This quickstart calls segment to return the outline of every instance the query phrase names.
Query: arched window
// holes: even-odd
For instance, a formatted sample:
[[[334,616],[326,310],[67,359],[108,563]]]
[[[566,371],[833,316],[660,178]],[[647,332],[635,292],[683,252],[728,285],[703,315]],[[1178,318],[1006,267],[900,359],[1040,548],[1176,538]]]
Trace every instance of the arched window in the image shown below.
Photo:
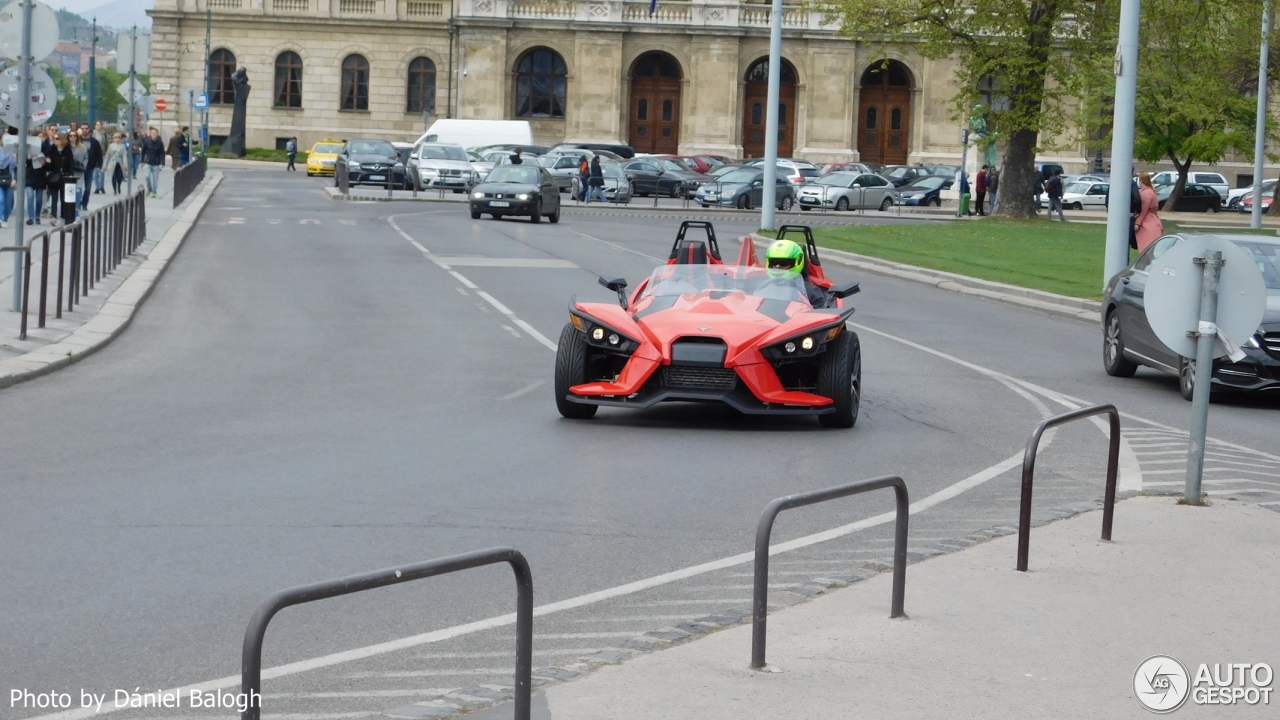
[[[565,118],[565,109],[567,78],[567,68],[561,56],[550,49],[541,48],[528,51],[518,62],[516,72],[516,117],[540,117]]]
[[[671,122],[673,118],[673,102],[670,98],[663,101],[662,108],[662,121],[667,122]]]
[[[763,58],[753,65],[748,72],[746,79],[749,82],[768,82],[769,70],[768,58]],[[792,83],[796,82],[794,67],[784,59],[781,66],[780,79],[780,83]]]
[[[364,111],[368,111],[369,77],[369,63],[362,55],[354,54],[346,57],[342,63],[340,109]]]
[[[878,116],[877,107],[868,107],[866,113],[866,120],[865,127],[869,130],[875,130],[877,126]]]
[[[275,64],[274,105],[278,107],[298,108],[302,106],[301,100],[302,74],[303,67],[301,59],[297,53],[290,51],[286,51],[277,56]]]
[[[902,109],[898,107],[893,107],[891,112],[890,130],[902,130]]]
[[[436,89],[436,69],[433,61],[425,57],[417,57],[408,66],[408,84],[406,113],[434,112]]]
[[[780,103],[778,108],[779,126],[785,126],[787,123],[787,118],[788,112],[786,103]]]
[[[207,89],[210,104],[233,104],[235,94],[232,76],[235,71],[236,58],[231,51],[224,49],[217,49],[210,55],[208,72],[209,84]]]
[[[762,104],[758,103],[754,103],[751,108],[751,124],[758,125],[763,123],[762,109]]]
[[[640,98],[637,103],[637,120],[648,120],[648,98]]]

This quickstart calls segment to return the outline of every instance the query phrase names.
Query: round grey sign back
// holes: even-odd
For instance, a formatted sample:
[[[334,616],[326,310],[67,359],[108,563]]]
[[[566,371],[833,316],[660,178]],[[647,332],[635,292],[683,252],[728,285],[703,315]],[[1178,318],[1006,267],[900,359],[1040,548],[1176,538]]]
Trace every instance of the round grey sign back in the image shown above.
[[[1193,235],[1184,238],[1150,264],[1144,297],[1145,312],[1152,331],[1170,349],[1183,357],[1195,358],[1197,339],[1186,334],[1198,328],[1204,266],[1193,263],[1194,258],[1207,257],[1208,252],[1221,251],[1224,263],[1221,270],[1217,318],[1215,322],[1223,336],[1232,343],[1242,344],[1257,331],[1266,308],[1266,288],[1262,274],[1250,252],[1219,236]],[[1220,346],[1215,346],[1215,357],[1226,355]]]
[[[59,38],[59,25],[56,14],[47,4],[35,2],[32,9],[31,44],[30,48],[33,61],[38,62],[44,59],[54,52]],[[16,1],[7,4],[0,12],[0,55],[17,60],[21,54],[22,26],[22,4]]]

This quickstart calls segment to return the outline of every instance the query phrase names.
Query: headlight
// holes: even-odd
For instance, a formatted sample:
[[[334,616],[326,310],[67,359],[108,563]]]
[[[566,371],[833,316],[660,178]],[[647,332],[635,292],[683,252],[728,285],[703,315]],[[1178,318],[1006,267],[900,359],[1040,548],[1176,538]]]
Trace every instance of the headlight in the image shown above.
[[[605,333],[604,328],[597,326],[591,332],[591,338],[597,342],[603,340]]]
[[[822,351],[825,344],[836,338],[844,329],[843,323],[839,323],[833,326],[812,330],[802,335],[796,336],[761,349],[761,354],[768,360],[775,362],[791,359],[812,357]]]
[[[613,352],[620,352],[628,355],[633,352],[639,347],[640,343],[609,327],[600,325],[589,319],[571,313],[571,322],[575,328],[585,332],[588,341],[591,346]]]
[[[528,193],[517,194],[516,198],[523,201],[527,200],[531,197]]]
[[[348,162],[348,170],[360,170],[361,166],[359,162]]]
[[[480,199],[484,197],[484,193],[482,192],[477,191],[472,194],[472,198]]]
[[[438,175],[439,173],[438,169],[428,168],[420,168],[419,170],[421,175]]]
[[[910,196],[911,199],[919,200],[924,198],[926,194],[922,193],[917,193]]]
[[[1256,334],[1250,337],[1246,344],[1247,346],[1259,349],[1263,348],[1262,347],[1261,338],[1261,334]]]
[[[814,346],[814,341],[812,337],[806,336],[801,342],[801,348],[806,351],[811,351]]]

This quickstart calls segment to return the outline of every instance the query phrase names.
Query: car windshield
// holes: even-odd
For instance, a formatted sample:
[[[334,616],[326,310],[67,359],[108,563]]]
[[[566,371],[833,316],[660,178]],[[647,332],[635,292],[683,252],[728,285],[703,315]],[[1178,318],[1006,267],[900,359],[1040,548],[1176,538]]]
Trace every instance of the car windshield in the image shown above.
[[[936,176],[932,176],[921,179],[912,185],[912,189],[923,190],[931,190],[940,188],[946,182],[947,178]]]
[[[1280,289],[1280,245],[1267,243],[1235,243],[1240,247],[1250,253],[1261,271],[1267,288],[1272,289]]]
[[[1090,184],[1086,183],[1072,183],[1064,189],[1064,193],[1082,194],[1086,194],[1090,188]]]
[[[659,165],[665,170],[670,171],[674,171],[685,172],[689,171],[689,167],[678,161],[669,159],[664,159],[659,161]]]
[[[485,182],[494,183],[505,183],[538,184],[540,174],[536,168],[510,165],[497,166],[489,174]]]
[[[441,145],[423,145],[420,149],[419,159],[436,160],[445,160],[468,161],[467,153],[460,147]]]
[[[381,141],[355,141],[350,144],[350,153],[354,155],[374,155],[391,156],[396,154],[394,148],[389,142]]]
[[[783,273],[778,277],[773,277],[769,271],[760,267],[711,264],[661,265],[651,274],[641,298],[695,296],[706,294],[713,299],[719,299],[731,294],[740,293],[747,296],[808,304],[802,278],[796,273]]]
[[[908,173],[909,169],[904,167],[896,167],[889,173],[888,177],[893,178],[900,178],[905,177]]]
[[[611,178],[619,180],[625,180],[626,178],[625,174],[620,166],[609,164],[602,164],[601,166],[603,177],[607,178]]]
[[[760,175],[759,171],[754,169],[739,169],[720,176],[720,181],[727,184],[736,183],[746,184],[751,182]]]
[[[716,167],[708,174],[719,177],[740,170],[741,166],[729,164],[725,164]]]
[[[343,146],[340,144],[318,144],[310,151],[314,154],[335,154],[341,151]]]
[[[845,187],[849,187],[852,181],[856,176],[846,173],[835,172],[816,181],[814,184],[821,185]]]
[[[817,177],[821,174],[819,172],[816,168],[808,167],[800,167],[798,173],[800,176],[807,177]]]

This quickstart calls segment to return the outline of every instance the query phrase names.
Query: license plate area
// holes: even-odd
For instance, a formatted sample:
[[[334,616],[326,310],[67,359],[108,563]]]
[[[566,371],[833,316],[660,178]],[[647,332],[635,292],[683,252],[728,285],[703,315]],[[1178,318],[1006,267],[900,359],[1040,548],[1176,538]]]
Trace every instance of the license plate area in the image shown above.
[[[489,202],[492,207],[509,207],[510,203],[507,201],[500,201],[497,200]]]
[[[383,175],[370,175],[369,179],[374,181],[385,180],[387,176]]]

